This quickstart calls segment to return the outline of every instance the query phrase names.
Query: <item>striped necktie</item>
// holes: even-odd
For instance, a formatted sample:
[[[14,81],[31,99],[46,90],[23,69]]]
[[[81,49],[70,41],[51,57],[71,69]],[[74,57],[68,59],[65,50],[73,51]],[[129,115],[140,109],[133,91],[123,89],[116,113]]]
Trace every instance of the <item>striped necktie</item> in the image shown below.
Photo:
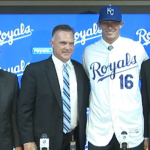
[[[65,133],[69,132],[67,131],[70,130],[71,113],[70,104],[70,89],[69,78],[69,74],[67,69],[67,65],[66,62],[63,66],[63,91],[62,95],[63,103],[63,132]]]

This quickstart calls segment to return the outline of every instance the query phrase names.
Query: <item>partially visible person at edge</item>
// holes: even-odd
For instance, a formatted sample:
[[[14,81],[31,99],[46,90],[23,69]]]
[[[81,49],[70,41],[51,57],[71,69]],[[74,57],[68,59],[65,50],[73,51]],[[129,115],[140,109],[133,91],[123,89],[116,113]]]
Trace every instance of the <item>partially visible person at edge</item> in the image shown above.
[[[89,80],[84,70],[82,65],[76,61],[71,59],[71,57],[74,51],[74,30],[70,26],[66,25],[59,25],[53,28],[52,35],[52,39],[50,42],[52,46],[53,50],[53,55],[47,59],[36,63],[32,63],[26,67],[24,74],[21,80],[21,88],[19,96],[18,111],[18,120],[22,144],[24,144],[24,150],[35,150],[39,149],[39,141],[43,133],[47,134],[50,140],[50,150],[70,150],[70,142],[73,134],[76,141],[76,150],[84,150],[86,137],[85,133],[86,123],[86,108],[88,107],[90,86],[89,85]]]
[[[105,6],[100,9],[98,24],[102,31],[102,38],[98,41],[91,45],[86,47],[83,57],[83,65],[86,72],[90,80],[91,86],[90,100],[89,115],[87,123],[87,128],[86,130],[89,150],[120,150],[120,146],[122,141],[122,134],[126,133],[125,134],[127,141],[129,149],[134,150],[142,150],[148,148],[148,140],[143,138],[148,138],[147,124],[144,124],[144,120],[143,109],[145,112],[146,109],[142,107],[142,102],[141,95],[139,87],[139,79],[141,66],[142,62],[148,59],[148,56],[144,48],[141,43],[133,41],[132,39],[125,38],[120,36],[120,30],[123,26],[122,17],[121,11],[119,7],[108,5],[110,6]],[[145,131],[143,130],[145,125]]]
[[[15,150],[22,150],[22,149],[19,138],[17,123],[16,118],[16,108],[18,96],[18,80],[16,75],[12,73],[10,73],[1,69],[0,70],[0,150],[12,150],[15,146]],[[1,56],[1,51],[0,54]]]
[[[150,126],[150,114],[149,116],[150,112],[150,59],[147,60],[142,63],[141,70],[141,90],[143,102],[144,102],[143,107],[147,108],[146,112],[149,112],[144,114],[147,114],[147,119],[145,119],[145,121],[148,125],[148,130]],[[149,144],[149,148],[150,150],[150,146]]]

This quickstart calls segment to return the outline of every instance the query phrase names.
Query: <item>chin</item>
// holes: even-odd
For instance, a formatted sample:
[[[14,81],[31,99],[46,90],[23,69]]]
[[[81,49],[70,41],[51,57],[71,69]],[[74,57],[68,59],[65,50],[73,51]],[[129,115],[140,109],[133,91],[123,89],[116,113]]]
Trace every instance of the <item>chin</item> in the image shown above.
[[[71,58],[69,57],[63,57],[63,60],[66,62]]]
[[[71,56],[71,54],[67,54],[63,55],[64,58],[69,59]]]

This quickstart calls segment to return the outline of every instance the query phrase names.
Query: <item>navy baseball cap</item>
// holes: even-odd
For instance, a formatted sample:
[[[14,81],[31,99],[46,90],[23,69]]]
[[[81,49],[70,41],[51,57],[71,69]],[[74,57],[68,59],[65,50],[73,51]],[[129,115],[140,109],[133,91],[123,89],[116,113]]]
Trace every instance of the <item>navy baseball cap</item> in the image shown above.
[[[100,9],[99,19],[98,22],[110,20],[121,22],[122,22],[122,17],[120,8],[116,6],[108,5],[109,6],[105,6]]]

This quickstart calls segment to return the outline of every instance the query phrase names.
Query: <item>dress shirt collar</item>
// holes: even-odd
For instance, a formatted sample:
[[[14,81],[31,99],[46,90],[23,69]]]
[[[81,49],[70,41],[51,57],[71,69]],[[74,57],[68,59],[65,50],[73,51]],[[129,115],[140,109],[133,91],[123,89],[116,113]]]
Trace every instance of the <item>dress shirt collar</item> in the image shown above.
[[[59,70],[61,70],[63,67],[64,62],[63,62],[59,59],[53,55],[52,54],[52,59],[54,63],[56,68]],[[70,69],[71,70],[73,66],[71,60],[70,59],[66,62],[67,64],[67,69]]]
[[[120,41],[121,37],[119,36],[116,41],[115,41],[111,44],[107,43],[102,37],[101,42],[106,48],[107,49],[109,48],[107,47],[111,45],[115,48],[116,45],[119,45],[117,43]]]

